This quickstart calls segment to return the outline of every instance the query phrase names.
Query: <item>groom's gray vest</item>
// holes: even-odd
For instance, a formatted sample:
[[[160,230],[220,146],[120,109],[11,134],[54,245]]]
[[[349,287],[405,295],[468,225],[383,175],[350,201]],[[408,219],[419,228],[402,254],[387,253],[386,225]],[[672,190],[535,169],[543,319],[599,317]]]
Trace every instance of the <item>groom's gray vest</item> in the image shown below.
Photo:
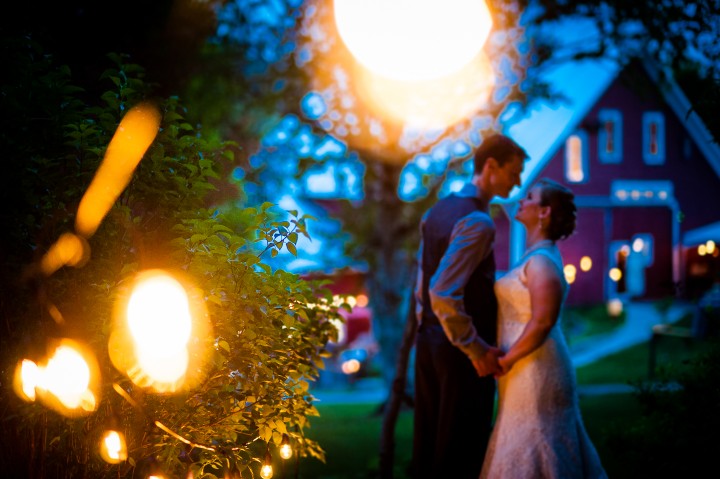
[[[425,219],[422,232],[423,244],[422,254],[423,280],[423,310],[422,325],[440,324],[430,305],[429,288],[430,280],[435,273],[444,253],[447,249],[454,225],[462,218],[475,211],[483,211],[483,206],[480,199],[473,197],[465,197],[450,195],[437,202],[430,210]],[[493,251],[491,252],[472,273],[464,289],[464,309],[473,319],[473,323],[479,335],[488,343],[496,344],[496,325],[497,301],[493,290],[496,269]]]

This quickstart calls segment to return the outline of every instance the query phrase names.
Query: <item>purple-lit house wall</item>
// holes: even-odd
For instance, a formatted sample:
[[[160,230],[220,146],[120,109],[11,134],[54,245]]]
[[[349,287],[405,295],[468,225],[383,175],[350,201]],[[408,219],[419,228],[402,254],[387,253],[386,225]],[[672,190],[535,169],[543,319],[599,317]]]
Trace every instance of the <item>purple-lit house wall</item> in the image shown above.
[[[549,177],[571,188],[575,192],[578,211],[576,234],[559,244],[565,263],[574,267],[575,273],[568,299],[568,304],[592,304],[616,297],[643,299],[658,298],[674,294],[678,284],[686,296],[697,296],[708,284],[696,276],[708,275],[707,268],[698,268],[693,261],[718,261],[717,257],[697,259],[696,246],[709,240],[720,241],[720,149],[675,83],[663,80],[652,65],[638,61],[622,69],[607,65],[584,65],[566,66],[563,74],[572,79],[572,87],[568,87],[571,104],[538,106],[525,117],[507,126],[507,133],[529,149],[530,157],[523,176],[524,184],[506,201],[499,203],[502,207],[495,219],[498,230],[496,253],[499,270],[505,270],[518,259],[524,247],[525,237],[523,227],[512,220],[518,202],[538,178]],[[585,272],[581,261],[584,256],[591,260],[591,267]],[[620,279],[612,280],[610,272],[615,267],[621,274]]]

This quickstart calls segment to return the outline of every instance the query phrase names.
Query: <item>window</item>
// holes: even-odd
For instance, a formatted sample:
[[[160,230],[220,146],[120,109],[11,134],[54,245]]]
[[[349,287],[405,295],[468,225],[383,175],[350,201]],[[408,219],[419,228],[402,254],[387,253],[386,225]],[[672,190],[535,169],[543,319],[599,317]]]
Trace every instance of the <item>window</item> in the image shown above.
[[[565,174],[568,182],[575,183],[582,183],[587,181],[588,177],[588,159],[587,134],[583,131],[579,131],[569,136],[566,141],[565,150]]]
[[[620,163],[622,160],[623,147],[622,140],[622,116],[619,110],[604,109],[599,111],[598,118],[600,125],[598,137],[598,157],[601,163]]]
[[[654,261],[654,239],[652,235],[648,233],[640,233],[632,236],[631,247],[632,253],[636,253],[642,256],[644,265],[648,267],[652,265]]]
[[[643,159],[646,164],[651,165],[661,165],[665,163],[665,133],[664,116],[659,112],[646,112],[643,116]]]

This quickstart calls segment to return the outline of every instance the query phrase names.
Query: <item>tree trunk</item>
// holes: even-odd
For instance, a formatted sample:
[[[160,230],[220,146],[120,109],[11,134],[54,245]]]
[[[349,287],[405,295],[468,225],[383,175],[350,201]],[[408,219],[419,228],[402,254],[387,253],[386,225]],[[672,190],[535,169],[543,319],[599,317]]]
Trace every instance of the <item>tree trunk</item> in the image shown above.
[[[373,187],[367,196],[372,208],[376,213],[368,254],[371,273],[368,277],[368,287],[370,295],[370,305],[373,315],[373,330],[379,344],[380,365],[387,387],[391,384],[398,351],[401,340],[406,307],[406,292],[414,280],[410,276],[412,268],[412,256],[401,247],[407,242],[407,234],[400,227],[403,214],[403,204],[396,193],[402,166],[375,162],[373,166],[377,180],[373,182]]]
[[[402,402],[408,400],[406,388],[409,359],[417,330],[417,322],[414,314],[415,306],[414,295],[411,288],[408,312],[406,316],[406,322],[403,333],[402,342],[398,353],[395,371],[395,376],[392,382],[388,399],[385,405],[380,441],[379,460],[380,475],[381,479],[392,479],[394,475],[395,429]]]

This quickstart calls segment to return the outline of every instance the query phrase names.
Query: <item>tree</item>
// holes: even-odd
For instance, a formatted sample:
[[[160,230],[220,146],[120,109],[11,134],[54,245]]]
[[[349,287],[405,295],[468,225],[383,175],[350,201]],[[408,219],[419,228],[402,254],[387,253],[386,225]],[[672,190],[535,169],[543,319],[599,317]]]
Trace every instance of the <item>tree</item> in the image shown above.
[[[337,51],[342,50],[332,24],[330,6],[321,2],[304,2],[297,29],[287,34],[288,43],[296,44],[294,60],[306,73],[307,83],[315,93],[304,97],[298,104],[287,104],[294,115],[310,123],[319,139],[328,134],[348,144],[348,153],[336,162],[363,163],[363,197],[344,202],[336,217],[343,218],[343,228],[353,234],[348,253],[367,262],[375,332],[379,338],[387,380],[391,380],[395,359],[401,365],[395,374],[404,376],[408,358],[396,356],[407,311],[412,267],[420,215],[446,184],[445,180],[467,173],[461,166],[468,154],[445,157],[432,169],[419,168],[418,155],[425,158],[452,145],[452,140],[468,139],[473,132],[503,128],[498,120],[509,105],[515,106],[537,96],[562,97],[562,92],[551,91],[540,75],[544,69],[558,62],[605,56],[622,63],[639,54],[649,55],[680,76],[682,82],[706,85],[693,91],[715,92],[717,65],[711,60],[717,57],[718,2],[685,2],[681,1],[634,3],[618,1],[596,1],[566,2],[521,0],[510,2],[491,2],[497,33],[506,49],[490,44],[502,79],[495,91],[504,93],[500,100],[485,110],[475,111],[468,119],[431,135],[403,135],[403,126],[383,121],[373,114],[358,113],[357,103],[364,103],[363,93],[354,88],[351,70]],[[562,27],[575,18],[585,18],[595,25],[595,32],[590,31],[586,42],[570,45],[562,43]],[[421,185],[419,198],[402,197],[403,175],[413,172]],[[298,177],[317,162],[306,154],[296,151],[300,167],[292,171]],[[283,146],[290,151],[303,126],[287,129]],[[716,95],[702,95],[696,105],[700,112],[711,106]],[[316,114],[302,107],[303,103],[321,104]],[[290,99],[303,95],[291,90]],[[712,126],[712,115],[703,114]],[[272,152],[277,152],[278,144],[274,142]],[[335,76],[322,84],[331,73]]]
[[[226,471],[256,469],[264,454],[275,450],[286,434],[299,454],[323,458],[322,448],[303,434],[309,417],[317,414],[307,387],[317,376],[328,340],[338,333],[329,320],[339,317],[323,284],[306,282],[295,275],[268,267],[263,258],[285,248],[293,252],[300,235],[307,235],[307,218],[278,210],[271,204],[228,208],[207,202],[222,163],[233,161],[238,148],[231,142],[207,139],[184,119],[185,112],[177,97],[154,99],[163,115],[161,129],[125,191],[89,242],[93,254],[83,267],[64,267],[47,277],[34,268],[61,233],[71,230],[77,205],[98,166],[121,117],[134,105],[152,98],[141,67],[114,53],[102,79],[109,87],[94,106],[78,99],[81,91],[70,83],[70,71],[53,63],[40,46],[26,39],[3,38],[3,51],[11,50],[15,76],[3,83],[3,139],[15,187],[3,198],[15,208],[4,213],[3,224],[13,225],[2,249],[7,262],[2,275],[2,310],[5,332],[2,338],[3,383],[10,384],[17,359],[42,353],[46,342],[58,337],[73,337],[92,347],[104,379],[98,411],[86,417],[66,418],[35,404],[23,404],[8,390],[3,388],[3,468],[9,475],[37,477],[126,477],[158,460],[169,474],[180,475],[190,469],[196,477],[217,477]],[[191,293],[205,297],[212,333],[192,338],[192,344],[208,351],[194,388],[173,394],[153,394],[133,384],[110,358],[113,347],[108,342],[113,325],[113,309],[136,273],[151,268],[167,268],[192,278]],[[116,414],[129,442],[130,458],[116,467],[101,463],[95,449],[104,423]]]

